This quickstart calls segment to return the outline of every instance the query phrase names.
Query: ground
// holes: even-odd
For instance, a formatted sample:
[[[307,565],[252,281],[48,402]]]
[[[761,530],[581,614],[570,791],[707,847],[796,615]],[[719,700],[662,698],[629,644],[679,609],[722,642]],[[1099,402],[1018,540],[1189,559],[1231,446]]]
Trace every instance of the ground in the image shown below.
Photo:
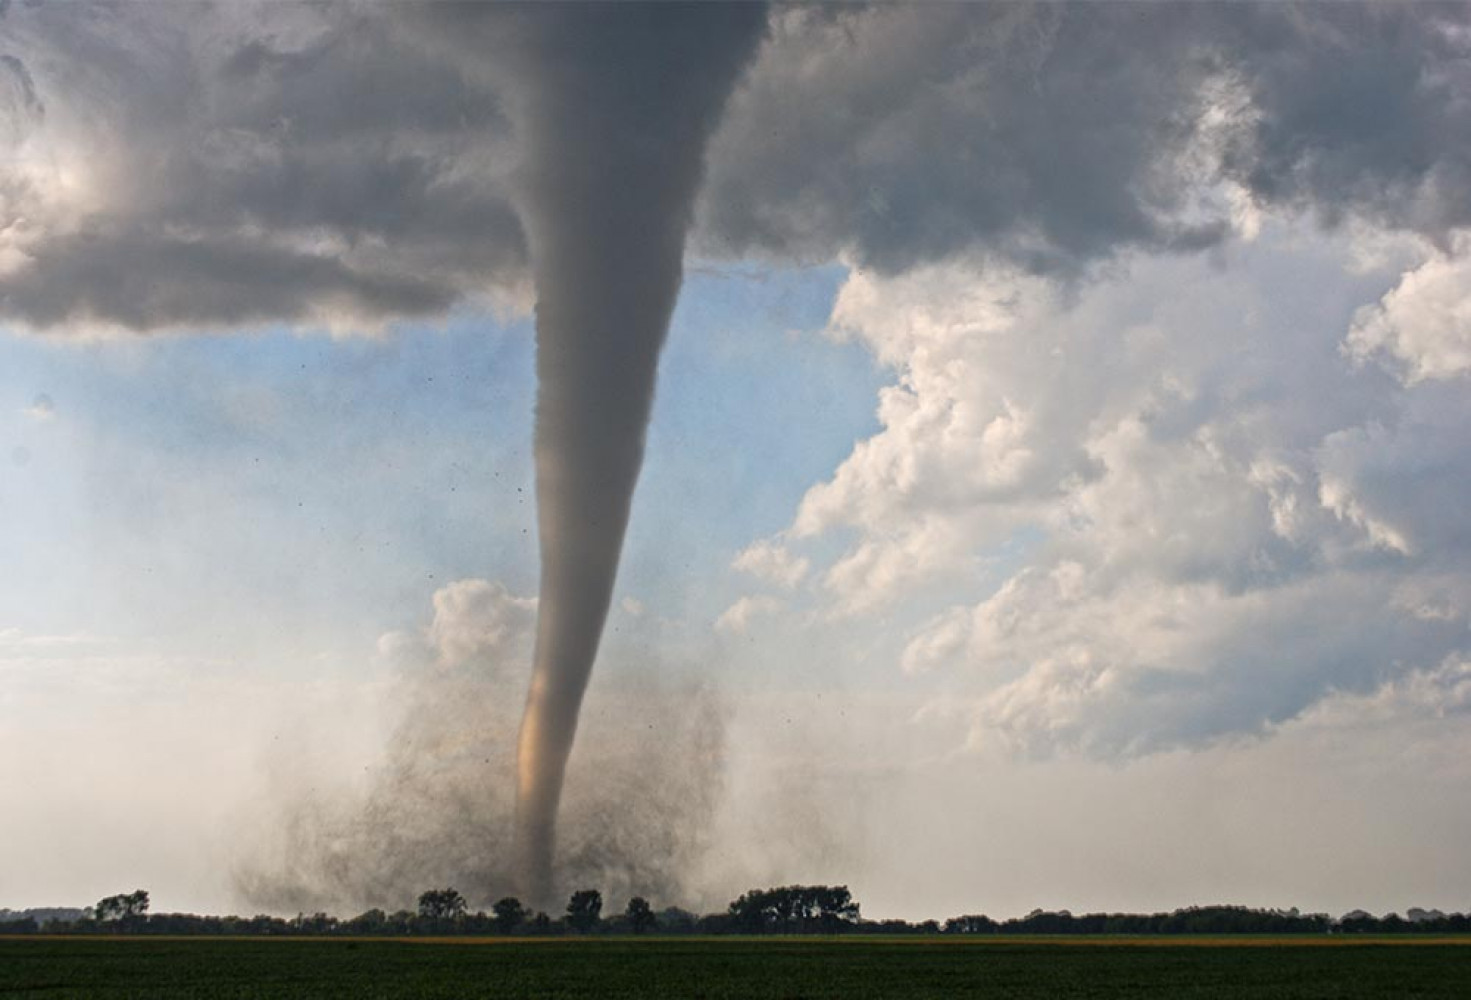
[[[183,1000],[187,998],[478,998],[846,998],[974,997],[994,1000],[1047,997],[1293,1000],[1297,998],[1460,998],[1471,996],[1471,939],[1109,938],[1072,939],[964,938],[766,938],[442,939],[148,939],[31,937],[0,939],[0,996],[30,998]]]

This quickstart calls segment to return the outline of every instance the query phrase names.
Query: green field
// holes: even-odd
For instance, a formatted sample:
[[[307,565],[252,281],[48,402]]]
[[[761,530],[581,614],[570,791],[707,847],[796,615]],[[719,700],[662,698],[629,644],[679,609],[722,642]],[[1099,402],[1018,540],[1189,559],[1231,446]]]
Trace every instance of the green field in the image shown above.
[[[0,939],[0,996],[7,998],[279,998],[507,998],[511,997],[850,998],[880,997],[1087,998],[1471,998],[1471,942],[1399,939],[1005,939],[748,938],[359,940],[35,938]]]

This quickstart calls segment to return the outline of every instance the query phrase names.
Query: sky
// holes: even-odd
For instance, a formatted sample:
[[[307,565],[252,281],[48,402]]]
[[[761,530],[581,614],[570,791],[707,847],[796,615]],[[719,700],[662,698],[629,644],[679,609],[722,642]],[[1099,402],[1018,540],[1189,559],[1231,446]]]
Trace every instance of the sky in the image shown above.
[[[1151,910],[1220,902],[1329,911],[1471,907],[1471,448],[1471,29],[1464,6],[777,6],[710,137],[621,567],[568,778],[564,848],[573,871],[621,895],[714,910],[755,884],[842,882],[874,917],[1016,916],[1040,908]],[[0,859],[0,906],[78,905],[144,886],[159,910],[355,912],[454,879],[473,896],[497,892],[512,744],[528,677],[539,574],[534,484],[535,292],[522,212],[539,74],[516,54],[526,12],[501,7],[0,5]]]

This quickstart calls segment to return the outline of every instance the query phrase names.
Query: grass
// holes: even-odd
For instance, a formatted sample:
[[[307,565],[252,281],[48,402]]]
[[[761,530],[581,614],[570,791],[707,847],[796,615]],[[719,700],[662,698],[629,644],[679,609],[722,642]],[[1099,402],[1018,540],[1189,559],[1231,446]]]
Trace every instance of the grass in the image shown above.
[[[1466,939],[1366,938],[1120,938],[1058,939],[975,938],[459,939],[359,939],[61,938],[0,938],[0,997],[143,1000],[310,998],[631,998],[636,997],[723,998],[1048,998],[1314,998],[1458,998],[1471,996],[1471,942]]]

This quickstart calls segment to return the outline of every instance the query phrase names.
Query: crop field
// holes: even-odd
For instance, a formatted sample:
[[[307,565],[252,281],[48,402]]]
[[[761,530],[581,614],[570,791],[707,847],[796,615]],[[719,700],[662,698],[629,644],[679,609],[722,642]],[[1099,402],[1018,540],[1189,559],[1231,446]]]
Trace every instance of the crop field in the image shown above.
[[[1274,998],[1463,998],[1471,996],[1471,942],[1464,939],[1073,939],[840,938],[458,939],[424,940],[349,939],[67,938],[28,937],[0,940],[0,997],[180,1000],[187,998],[542,998],[998,998]]]

